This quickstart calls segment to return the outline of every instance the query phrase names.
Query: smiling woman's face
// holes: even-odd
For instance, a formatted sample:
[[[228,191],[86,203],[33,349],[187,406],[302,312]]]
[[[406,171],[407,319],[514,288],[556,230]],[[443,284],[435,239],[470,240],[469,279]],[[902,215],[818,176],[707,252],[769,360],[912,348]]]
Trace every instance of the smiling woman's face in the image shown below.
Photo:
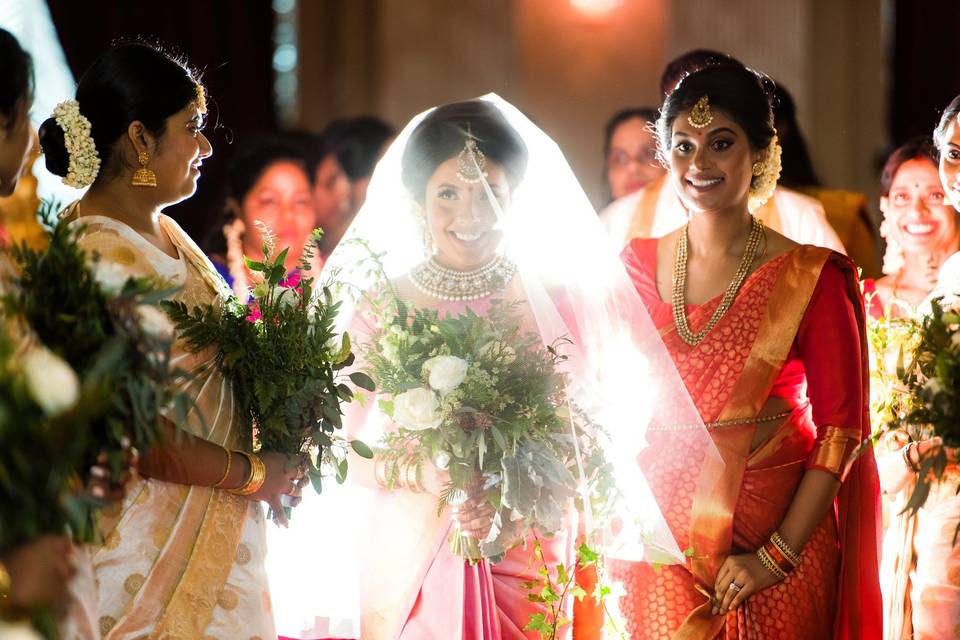
[[[460,271],[469,271],[485,265],[493,258],[503,233],[495,228],[497,220],[496,214],[488,198],[482,183],[471,184],[465,183],[458,178],[457,158],[453,157],[440,164],[426,185],[424,208],[428,227],[435,251],[435,257],[440,264],[448,268]],[[510,202],[510,187],[502,167],[488,159],[486,165],[487,181],[501,208],[506,208]]]
[[[949,254],[955,250],[957,239],[956,213],[948,203],[934,162],[928,158],[913,158],[900,165],[891,181],[888,195],[881,199],[881,208],[897,241],[906,253]]]
[[[944,136],[945,143],[940,150],[939,175],[944,192],[955,210],[960,211],[960,125],[957,118],[953,118],[946,130]]]
[[[693,127],[687,120],[688,112],[680,113],[673,123],[669,158],[671,178],[675,189],[685,207],[690,213],[723,211],[740,206],[746,207],[752,175],[752,164],[760,158],[761,153],[751,149],[746,133],[739,125],[719,110],[714,109],[711,125],[701,129]]]

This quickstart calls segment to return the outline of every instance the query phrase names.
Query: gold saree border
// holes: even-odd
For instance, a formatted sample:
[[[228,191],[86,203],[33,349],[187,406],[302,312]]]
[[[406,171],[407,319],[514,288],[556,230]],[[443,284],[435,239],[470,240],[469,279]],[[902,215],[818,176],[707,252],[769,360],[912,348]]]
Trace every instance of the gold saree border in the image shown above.
[[[663,188],[669,188],[666,175],[650,183],[645,187],[640,199],[635,207],[624,243],[625,244],[636,238],[650,238],[655,222],[659,198]]]
[[[810,457],[808,467],[816,467],[827,471],[834,475],[842,482],[854,460],[854,455],[860,443],[861,428],[842,428],[834,426],[827,426],[824,430],[823,434]]]
[[[246,522],[244,515],[249,501],[220,490],[214,490],[200,530],[183,573],[169,601],[150,636],[151,640],[184,640],[202,637],[204,631],[212,619],[214,609],[228,579]]]
[[[776,202],[775,196],[771,196],[760,208],[755,211],[753,215],[760,221],[769,228],[782,233],[783,225],[780,210]]]
[[[790,350],[823,268],[831,254],[830,250],[803,244],[789,252],[768,296],[763,318],[746,363],[718,420],[757,415],[762,408]],[[751,424],[741,427],[711,431],[711,435],[725,465],[722,476],[709,493],[699,486],[693,503],[689,536],[694,553],[689,563],[698,590],[705,595],[705,602],[693,610],[673,635],[674,640],[699,640],[716,636],[725,625],[725,617],[712,615],[710,597],[715,577],[732,546],[733,530],[733,516],[756,425]]]

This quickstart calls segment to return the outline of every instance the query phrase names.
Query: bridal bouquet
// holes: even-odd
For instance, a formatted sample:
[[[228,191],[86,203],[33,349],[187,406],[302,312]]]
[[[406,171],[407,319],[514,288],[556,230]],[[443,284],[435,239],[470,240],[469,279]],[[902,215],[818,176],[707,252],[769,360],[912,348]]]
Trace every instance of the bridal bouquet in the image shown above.
[[[246,265],[254,274],[255,285],[249,302],[231,296],[222,304],[188,308],[181,302],[165,302],[166,310],[189,347],[196,352],[211,347],[217,348],[216,363],[230,379],[239,404],[260,449],[296,456],[317,450],[308,461],[308,473],[316,492],[322,491],[322,469],[333,469],[340,484],[347,475],[347,447],[351,446],[358,455],[372,457],[371,449],[358,440],[348,442],[336,434],[342,427],[341,403],[353,400],[353,390],[343,381],[342,370],[355,361],[348,334],[336,335],[333,328],[339,306],[326,288],[316,293],[309,273],[312,247],[321,232],[315,231],[297,270],[288,275],[284,264],[288,248],[275,255],[274,240],[268,229],[262,227],[264,261],[245,260]],[[372,380],[360,371],[348,375],[355,386],[372,391]]]
[[[911,318],[890,318],[885,317],[867,322],[867,340],[869,348],[870,392],[870,411],[875,440],[891,430],[901,428],[904,420],[915,404],[906,379],[907,373],[913,366],[914,353],[920,341],[918,322]]]
[[[495,509],[492,530],[482,542],[455,531],[450,538],[451,551],[469,560],[499,559],[524,531],[533,530],[548,535],[561,529],[568,502],[577,492],[580,460],[587,478],[596,479],[603,469],[602,456],[579,420],[573,420],[565,399],[564,377],[556,367],[563,359],[561,343],[543,347],[537,334],[525,332],[515,306],[496,302],[485,316],[469,311],[456,317],[440,316],[437,311],[411,308],[396,300],[396,314],[381,314],[379,328],[362,350],[367,367],[383,396],[379,407],[400,427],[382,440],[386,485],[391,489],[400,479],[402,469],[419,468],[427,459],[449,472],[450,480],[438,507],[464,502],[470,496],[482,494]]]
[[[947,448],[954,449],[960,446],[960,298],[952,295],[933,299],[928,312],[915,321],[914,347],[901,373],[901,378],[908,391],[901,417],[902,425],[917,439],[941,437],[944,447],[935,448],[921,460],[916,487],[905,508],[914,512],[926,503],[934,479],[942,479],[949,461]]]
[[[17,271],[10,290],[2,297],[7,322],[25,321],[32,337],[45,347],[42,366],[50,372],[38,378],[48,401],[68,406],[73,395],[68,369],[82,380],[82,397],[99,398],[95,406],[86,403],[83,420],[74,415],[72,427],[57,423],[49,428],[63,437],[62,429],[71,428],[70,438],[62,437],[59,441],[64,454],[79,447],[80,454],[75,467],[85,473],[101,454],[106,453],[115,481],[124,476],[128,462],[128,447],[145,450],[160,439],[159,421],[162,411],[182,420],[190,406],[186,397],[173,390],[184,374],[170,365],[171,349],[174,337],[173,327],[157,304],[170,292],[158,290],[156,284],[148,280],[127,278],[121,271],[99,261],[94,255],[91,262],[76,242],[76,235],[64,220],[53,225],[45,248],[35,249],[20,244],[9,251]],[[75,538],[85,542],[97,537],[94,527],[74,529]],[[56,446],[45,463],[56,465],[60,455]],[[49,219],[49,207],[40,213]]]

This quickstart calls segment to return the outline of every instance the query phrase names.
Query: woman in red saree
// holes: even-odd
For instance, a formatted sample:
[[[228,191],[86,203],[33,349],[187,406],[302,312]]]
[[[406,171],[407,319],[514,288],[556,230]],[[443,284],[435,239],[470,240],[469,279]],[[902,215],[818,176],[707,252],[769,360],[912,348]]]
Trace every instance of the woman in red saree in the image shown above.
[[[878,571],[879,539],[878,480],[872,449],[859,446],[869,436],[864,311],[854,263],[836,252],[794,243],[764,227],[749,214],[772,192],[779,172],[779,154],[767,93],[754,71],[725,63],[689,75],[666,100],[658,125],[659,143],[673,183],[690,215],[688,226],[661,239],[634,240],[622,253],[629,273],[667,347],[725,465],[711,473],[698,463],[706,453],[684,445],[684,426],[664,417],[648,430],[649,447],[639,459],[675,538],[687,551],[688,563],[656,568],[644,563],[611,562],[612,573],[627,589],[619,604],[631,638],[797,638],[880,638],[882,626]]]

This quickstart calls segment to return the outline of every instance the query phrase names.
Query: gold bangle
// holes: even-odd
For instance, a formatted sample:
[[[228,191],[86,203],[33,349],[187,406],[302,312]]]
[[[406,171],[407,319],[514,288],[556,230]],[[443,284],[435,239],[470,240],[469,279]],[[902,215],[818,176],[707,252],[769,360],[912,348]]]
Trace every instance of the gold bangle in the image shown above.
[[[227,479],[230,473],[232,464],[232,451],[224,447],[221,447],[225,453],[227,457],[227,462],[225,470],[222,476],[213,486],[215,488],[220,488]]]
[[[5,565],[0,560],[0,603],[2,603],[10,596],[12,585],[12,579]]]
[[[766,569],[772,574],[779,579],[785,579],[787,575],[775,562],[770,556],[765,547],[762,547],[756,551],[756,555]]]
[[[247,458],[251,468],[249,476],[243,485],[239,488],[227,490],[232,494],[240,496],[248,496],[253,494],[260,490],[264,483],[266,478],[266,468],[260,457],[255,454],[237,450],[235,452]]]
[[[377,456],[374,465],[374,471],[375,479],[378,485],[383,488],[387,488],[388,484],[386,476],[386,459],[382,456]]]
[[[393,487],[403,490],[409,489],[409,488],[406,482],[407,475],[408,463],[404,462],[398,462],[397,467],[397,472]]]
[[[770,541],[795,568],[801,563],[801,556],[789,546],[785,540],[777,530],[771,536]]]
[[[405,482],[408,489],[413,492],[423,492],[424,490],[421,479],[421,466],[408,460],[405,470]]]

